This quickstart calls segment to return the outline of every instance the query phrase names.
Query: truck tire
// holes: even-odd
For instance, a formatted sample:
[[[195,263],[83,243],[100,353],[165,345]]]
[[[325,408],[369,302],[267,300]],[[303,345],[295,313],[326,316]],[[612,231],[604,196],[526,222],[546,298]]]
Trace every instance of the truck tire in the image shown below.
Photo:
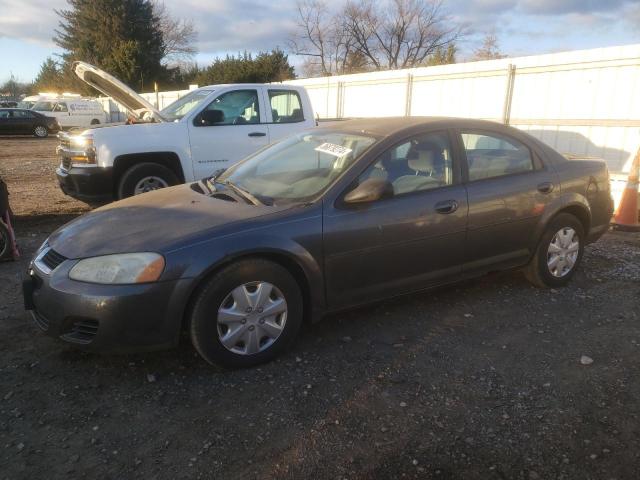
[[[126,170],[120,179],[117,191],[117,199],[122,199],[150,191],[179,184],[180,182],[175,173],[165,166],[151,162],[144,162],[135,165]]]
[[[90,125],[99,125],[100,123],[101,122],[97,119],[92,119],[90,123]]]

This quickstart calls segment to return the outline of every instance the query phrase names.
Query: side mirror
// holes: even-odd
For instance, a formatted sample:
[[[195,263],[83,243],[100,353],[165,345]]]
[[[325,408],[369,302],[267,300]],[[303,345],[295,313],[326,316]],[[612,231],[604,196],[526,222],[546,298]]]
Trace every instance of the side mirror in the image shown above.
[[[386,198],[389,198],[393,196],[393,187],[391,183],[384,179],[378,178],[370,178],[363,182],[344,197],[344,202],[350,204],[367,203]]]
[[[219,110],[204,110],[195,118],[194,122],[195,126],[212,126],[220,123],[224,121],[225,117],[223,111]]]

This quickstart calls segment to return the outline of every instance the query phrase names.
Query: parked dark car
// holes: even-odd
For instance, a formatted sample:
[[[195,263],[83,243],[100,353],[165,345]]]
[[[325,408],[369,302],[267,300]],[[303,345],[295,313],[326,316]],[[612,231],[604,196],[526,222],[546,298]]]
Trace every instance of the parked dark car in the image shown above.
[[[14,108],[18,106],[18,102],[12,101],[0,101],[0,107],[9,108]]]
[[[18,135],[22,134],[33,135],[40,138],[45,138],[51,133],[55,133],[60,130],[60,126],[55,118],[46,116],[30,110],[14,108],[0,108],[0,135]]]
[[[612,209],[607,168],[601,161],[569,161],[536,139],[520,131],[494,123],[459,119],[401,118],[348,121],[294,135],[205,180],[137,196],[95,210],[57,230],[37,252],[24,285],[25,301],[37,324],[50,335],[89,350],[110,351],[171,347],[186,328],[196,349],[207,361],[233,367],[254,365],[273,358],[292,342],[304,320],[315,321],[326,313],[424,289],[497,270],[521,268],[536,286],[562,287],[570,280],[579,265],[585,244],[595,241],[607,230]]]

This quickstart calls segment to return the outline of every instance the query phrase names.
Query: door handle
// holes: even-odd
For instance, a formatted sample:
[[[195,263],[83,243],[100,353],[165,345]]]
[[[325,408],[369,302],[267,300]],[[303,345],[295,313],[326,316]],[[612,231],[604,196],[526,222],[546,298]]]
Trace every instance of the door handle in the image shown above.
[[[252,132],[247,135],[250,137],[261,137],[266,136],[266,133],[262,132]]]
[[[456,200],[452,200],[445,201],[439,202],[435,205],[435,209],[437,213],[444,214],[449,214],[455,212],[458,208],[458,204]]]
[[[549,182],[543,182],[537,186],[537,190],[541,193],[546,194],[550,193],[554,190],[554,186],[553,183]]]

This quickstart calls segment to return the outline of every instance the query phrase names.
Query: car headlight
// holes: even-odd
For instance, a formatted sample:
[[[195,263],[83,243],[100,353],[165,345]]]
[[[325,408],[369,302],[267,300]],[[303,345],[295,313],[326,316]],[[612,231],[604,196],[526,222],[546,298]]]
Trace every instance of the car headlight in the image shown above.
[[[85,282],[103,284],[132,284],[147,283],[157,281],[164,270],[165,264],[164,257],[156,253],[145,252],[139,253],[116,254],[89,258],[81,260],[69,271],[69,279]]]

